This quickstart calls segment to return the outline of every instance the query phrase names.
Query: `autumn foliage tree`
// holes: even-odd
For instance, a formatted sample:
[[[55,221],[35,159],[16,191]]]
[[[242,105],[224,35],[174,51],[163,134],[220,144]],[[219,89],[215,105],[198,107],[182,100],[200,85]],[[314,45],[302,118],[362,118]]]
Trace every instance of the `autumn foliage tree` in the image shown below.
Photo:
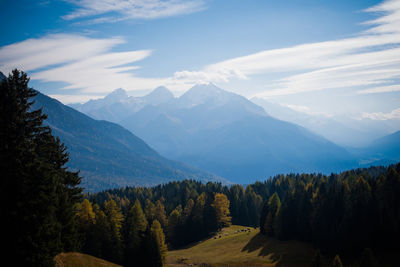
[[[231,220],[229,207],[230,203],[226,195],[220,193],[216,193],[214,197],[214,200],[211,206],[215,209],[216,218],[217,220],[217,225],[218,229],[231,225]]]

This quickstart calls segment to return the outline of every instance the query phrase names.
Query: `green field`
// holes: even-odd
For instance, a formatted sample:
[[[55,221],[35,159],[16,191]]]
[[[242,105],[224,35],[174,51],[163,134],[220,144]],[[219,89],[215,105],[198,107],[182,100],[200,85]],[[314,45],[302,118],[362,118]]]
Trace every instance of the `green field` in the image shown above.
[[[119,265],[117,265],[101,259],[88,255],[75,252],[70,252],[68,253],[61,253],[57,255],[54,259],[56,263],[55,267],[98,267],[96,266],[103,267],[122,267]]]
[[[309,266],[315,251],[311,245],[302,242],[294,241],[281,241],[261,235],[258,229],[234,225],[224,229],[212,237],[203,241],[183,249],[170,251],[167,253],[166,266],[247,266]]]

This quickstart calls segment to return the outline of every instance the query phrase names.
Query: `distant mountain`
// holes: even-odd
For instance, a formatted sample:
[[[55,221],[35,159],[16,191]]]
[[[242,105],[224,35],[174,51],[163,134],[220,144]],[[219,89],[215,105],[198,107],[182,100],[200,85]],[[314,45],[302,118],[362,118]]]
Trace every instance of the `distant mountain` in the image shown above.
[[[372,151],[376,153],[379,153],[390,159],[394,160],[398,162],[400,161],[400,131],[398,131],[394,133],[383,137],[378,139],[371,143],[371,144],[368,148]]]
[[[290,107],[271,102],[265,99],[253,97],[250,101],[264,108],[265,111],[273,117],[300,125],[318,134],[339,145],[347,147],[364,147],[376,139],[389,134],[389,133],[400,129],[400,120],[373,120],[365,118],[363,119],[355,119],[348,116],[329,116],[322,114],[312,114],[305,112],[298,111]]]
[[[155,185],[173,180],[192,179],[207,181],[223,180],[218,177],[181,163],[167,159],[161,156],[142,140],[124,128],[111,122],[95,120],[45,95],[39,93],[35,98],[33,109],[43,108],[43,112],[49,116],[46,122],[52,129],[54,134],[59,137],[66,145],[70,154],[69,168],[80,169],[83,177],[83,185],[87,191],[97,191],[109,188],[131,185]],[[114,94],[114,100],[119,98],[118,94]]]
[[[0,81],[6,78],[6,77],[1,71],[0,74]]]
[[[70,106],[77,110],[86,114],[93,118],[113,122],[118,122],[138,111],[147,105],[154,105],[156,106],[170,101],[174,99],[173,95],[166,87],[158,87],[149,94],[143,97],[129,97],[124,89],[118,89],[101,99],[91,100],[83,104],[70,104]]]
[[[263,108],[251,102],[242,96],[225,91],[211,84],[195,86],[178,98],[172,98],[162,103],[147,102],[139,109],[137,105],[125,113],[129,115],[113,121],[120,124],[142,138],[164,156],[188,163],[216,174],[235,182],[246,183],[280,173],[297,172],[335,172],[357,166],[356,160],[344,149],[300,126],[273,118],[266,113]],[[119,101],[119,107],[132,98]],[[113,106],[107,105],[111,112],[116,112]],[[93,110],[87,113],[94,115]],[[97,114],[98,118],[104,114]]]
[[[351,151],[356,154],[361,160],[362,165],[368,166],[372,164],[377,165],[386,165],[395,163],[400,162],[400,131],[391,134],[375,140],[368,145],[361,148],[356,148]]]

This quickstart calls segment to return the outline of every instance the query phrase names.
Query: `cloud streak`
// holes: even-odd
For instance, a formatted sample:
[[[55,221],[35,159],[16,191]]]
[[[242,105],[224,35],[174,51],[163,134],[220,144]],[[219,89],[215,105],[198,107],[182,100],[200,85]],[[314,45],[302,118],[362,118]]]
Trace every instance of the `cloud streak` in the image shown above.
[[[400,119],[400,108],[396,109],[391,111],[392,112],[386,113],[381,112],[365,113],[367,112],[362,113],[362,118],[364,118],[374,120],[387,120],[396,119]]]
[[[64,16],[63,19],[68,20],[72,20],[85,18],[89,18],[91,23],[107,23],[130,19],[154,19],[194,13],[205,9],[205,4],[203,0],[64,0],[78,7],[75,11]],[[97,19],[96,16],[103,16]]]
[[[210,65],[199,71],[182,71],[175,73],[175,78],[188,82],[196,83],[205,79],[210,82],[228,82],[234,79],[249,79],[255,75],[275,73],[285,73],[285,78],[269,80],[265,85],[266,90],[256,96],[261,97],[267,97],[292,94],[311,91],[338,88],[365,88],[371,92],[377,93],[381,91],[375,88],[391,88],[393,82],[400,79],[400,0],[391,0],[366,10],[366,12],[378,12],[382,15],[376,19],[365,22],[370,28],[354,37],[324,42],[310,43],[284,48],[263,51],[253,54],[230,59]]]
[[[3,72],[8,73],[14,68],[18,68],[23,70],[29,72],[32,79],[48,82],[62,82],[68,84],[61,89],[80,89],[80,92],[89,95],[103,95],[117,88],[124,88],[129,90],[154,88],[161,83],[160,79],[150,79],[135,77],[131,72],[141,67],[133,64],[146,58],[152,54],[152,50],[142,50],[119,52],[109,52],[115,46],[124,42],[123,38],[96,39],[75,35],[70,35],[61,34],[57,35],[51,35],[36,39],[30,39],[0,48],[0,68]]]

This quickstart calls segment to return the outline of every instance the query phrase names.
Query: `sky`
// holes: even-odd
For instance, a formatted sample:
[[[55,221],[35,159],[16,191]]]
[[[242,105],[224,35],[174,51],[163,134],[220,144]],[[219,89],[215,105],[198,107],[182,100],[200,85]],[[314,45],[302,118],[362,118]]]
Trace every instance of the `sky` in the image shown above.
[[[67,104],[102,97],[116,89],[123,88],[133,95],[142,95],[161,85],[168,87],[177,97],[196,84],[211,82],[223,89],[251,98],[258,97],[310,114],[345,115],[353,118],[379,120],[400,119],[400,0],[379,1],[375,0],[296,0],[286,1],[264,0],[105,0],[0,0],[0,71],[7,75],[12,69],[17,68],[27,72],[31,78],[31,86]]]

